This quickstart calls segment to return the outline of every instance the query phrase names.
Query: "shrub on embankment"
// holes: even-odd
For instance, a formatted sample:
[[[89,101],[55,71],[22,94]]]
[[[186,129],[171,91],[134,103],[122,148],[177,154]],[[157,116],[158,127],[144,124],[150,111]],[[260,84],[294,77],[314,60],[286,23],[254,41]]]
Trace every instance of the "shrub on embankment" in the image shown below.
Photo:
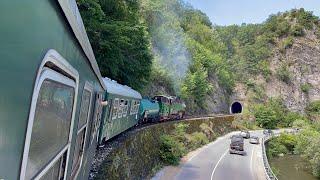
[[[209,127],[207,123],[203,123],[200,125],[201,131],[199,132],[194,132],[190,134],[189,135],[186,131],[189,125],[188,123],[181,123],[175,125],[175,129],[172,134],[166,134],[161,136],[160,139],[161,144],[160,149],[161,160],[164,164],[171,165],[178,165],[180,161],[181,157],[182,157],[187,154],[186,153],[196,149],[210,142],[210,140],[214,140],[217,136],[212,129],[212,127]],[[210,132],[211,133],[206,133],[206,132]],[[208,131],[205,130],[210,130]]]
[[[304,128],[299,133],[295,135],[289,134],[282,134],[278,137],[273,138],[268,142],[267,147],[267,152],[268,158],[276,158],[280,154],[296,154],[300,155],[305,160],[312,171],[313,175],[320,178],[320,133],[317,128],[317,124],[313,123],[304,122],[300,120],[294,123],[294,126],[298,126],[300,128]]]
[[[97,175],[94,179],[145,179],[153,175],[155,171],[168,164],[177,164],[182,156],[188,152],[213,140],[218,136],[228,133],[236,129],[232,127],[232,122],[235,117],[218,117],[198,120],[194,120],[179,122],[173,122],[163,123],[132,131],[126,133],[125,138],[109,153],[100,166]]]

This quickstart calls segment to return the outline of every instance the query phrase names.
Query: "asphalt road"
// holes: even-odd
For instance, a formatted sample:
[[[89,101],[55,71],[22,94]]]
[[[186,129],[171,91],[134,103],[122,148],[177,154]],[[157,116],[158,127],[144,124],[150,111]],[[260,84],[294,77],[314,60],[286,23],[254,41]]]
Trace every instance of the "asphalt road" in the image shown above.
[[[216,141],[205,146],[196,152],[177,168],[173,174],[172,172],[169,176],[164,172],[160,173],[153,178],[157,180],[165,179],[188,180],[254,180],[265,179],[263,167],[262,156],[261,144],[258,145],[250,144],[248,139],[245,139],[245,143],[244,148],[248,155],[243,156],[234,154],[229,154],[230,137],[234,134],[236,134],[239,132],[234,132],[223,137],[218,138]],[[263,135],[262,131],[254,131],[249,134],[260,137],[260,144],[261,142],[261,138]]]

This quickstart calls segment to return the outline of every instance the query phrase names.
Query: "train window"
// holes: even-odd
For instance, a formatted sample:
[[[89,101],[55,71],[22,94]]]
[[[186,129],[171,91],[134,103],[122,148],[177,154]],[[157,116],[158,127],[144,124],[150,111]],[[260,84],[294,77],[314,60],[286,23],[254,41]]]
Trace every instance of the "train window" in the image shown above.
[[[123,117],[126,117],[127,116],[128,108],[128,100],[125,100],[123,113]]]
[[[69,135],[72,117],[73,107],[75,95],[75,82],[51,70],[47,70],[48,74],[55,75],[69,82],[66,84],[49,79],[45,79],[42,83],[36,105],[35,114],[33,124],[27,163],[26,170],[25,179],[31,179],[37,177],[43,168],[47,166],[54,157],[63,149],[68,145]]]
[[[118,113],[118,118],[122,118],[123,113],[124,109],[124,104],[125,102],[122,98],[120,101]]]
[[[133,110],[133,114],[136,114],[137,101],[135,101]]]
[[[72,177],[75,179],[79,172],[82,163],[84,150],[85,146],[87,130],[90,115],[92,100],[92,94],[93,90],[92,86],[87,83],[86,82],[84,89],[82,97],[81,108],[79,119],[78,130],[76,140],[76,144],[74,150],[72,166]]]
[[[109,112],[108,117],[108,122],[111,122],[112,117],[113,107],[114,102],[111,98],[109,101],[110,102],[109,107],[109,108],[108,112],[109,110],[108,114]]]
[[[103,101],[103,93],[101,92],[97,92],[96,96],[95,105],[94,115],[92,125],[93,123],[91,130],[92,134],[91,132],[92,139],[91,137],[91,144],[95,141],[93,140],[97,141],[99,137],[99,133],[98,130],[100,126],[101,122],[102,112],[102,106],[101,102]]]
[[[118,110],[119,106],[119,99],[117,98],[115,99],[114,100],[112,112],[112,120],[116,119],[117,117]]]
[[[135,104],[135,100],[133,100],[131,101],[130,110],[130,115],[133,115],[134,113]]]
[[[38,71],[33,92],[29,115],[27,128],[25,136],[25,141],[21,166],[20,177],[19,179],[66,179],[66,169],[70,150],[74,118],[74,114],[76,107],[79,77],[77,70],[72,67],[59,53],[54,50],[49,50],[43,60]]]
[[[88,117],[89,108],[91,100],[92,93],[90,91],[86,90],[84,90],[82,97],[81,108],[79,118],[78,129],[79,129],[85,125],[87,123]]]
[[[139,109],[140,103],[141,102],[137,101],[136,109],[136,113],[138,113]]]
[[[64,179],[65,170],[66,166],[66,161],[67,153],[63,153],[65,154],[57,160],[54,164],[40,179],[41,180],[60,180]]]

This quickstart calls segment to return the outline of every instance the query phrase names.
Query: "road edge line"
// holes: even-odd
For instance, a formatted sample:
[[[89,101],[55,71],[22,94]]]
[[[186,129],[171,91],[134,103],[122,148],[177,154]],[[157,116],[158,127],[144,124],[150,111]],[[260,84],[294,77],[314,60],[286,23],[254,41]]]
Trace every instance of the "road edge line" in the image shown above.
[[[211,174],[211,178],[209,179],[213,180],[213,176],[215,172],[216,169],[221,161],[226,155],[228,153],[229,149],[228,148],[225,152],[220,158],[214,168]]]

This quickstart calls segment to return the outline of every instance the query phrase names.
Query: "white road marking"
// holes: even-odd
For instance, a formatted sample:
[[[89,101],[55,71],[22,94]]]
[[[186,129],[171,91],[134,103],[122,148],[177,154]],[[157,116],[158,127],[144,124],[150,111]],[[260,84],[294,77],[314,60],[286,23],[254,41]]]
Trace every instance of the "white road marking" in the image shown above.
[[[253,172],[253,157],[255,146],[252,148],[252,150],[250,162],[250,168],[251,172]],[[252,174],[253,174],[254,173],[252,173]]]
[[[213,176],[215,172],[215,171],[219,164],[221,160],[225,157],[229,150],[228,148],[225,153],[221,156],[214,168],[211,175],[211,180],[213,180]]]

